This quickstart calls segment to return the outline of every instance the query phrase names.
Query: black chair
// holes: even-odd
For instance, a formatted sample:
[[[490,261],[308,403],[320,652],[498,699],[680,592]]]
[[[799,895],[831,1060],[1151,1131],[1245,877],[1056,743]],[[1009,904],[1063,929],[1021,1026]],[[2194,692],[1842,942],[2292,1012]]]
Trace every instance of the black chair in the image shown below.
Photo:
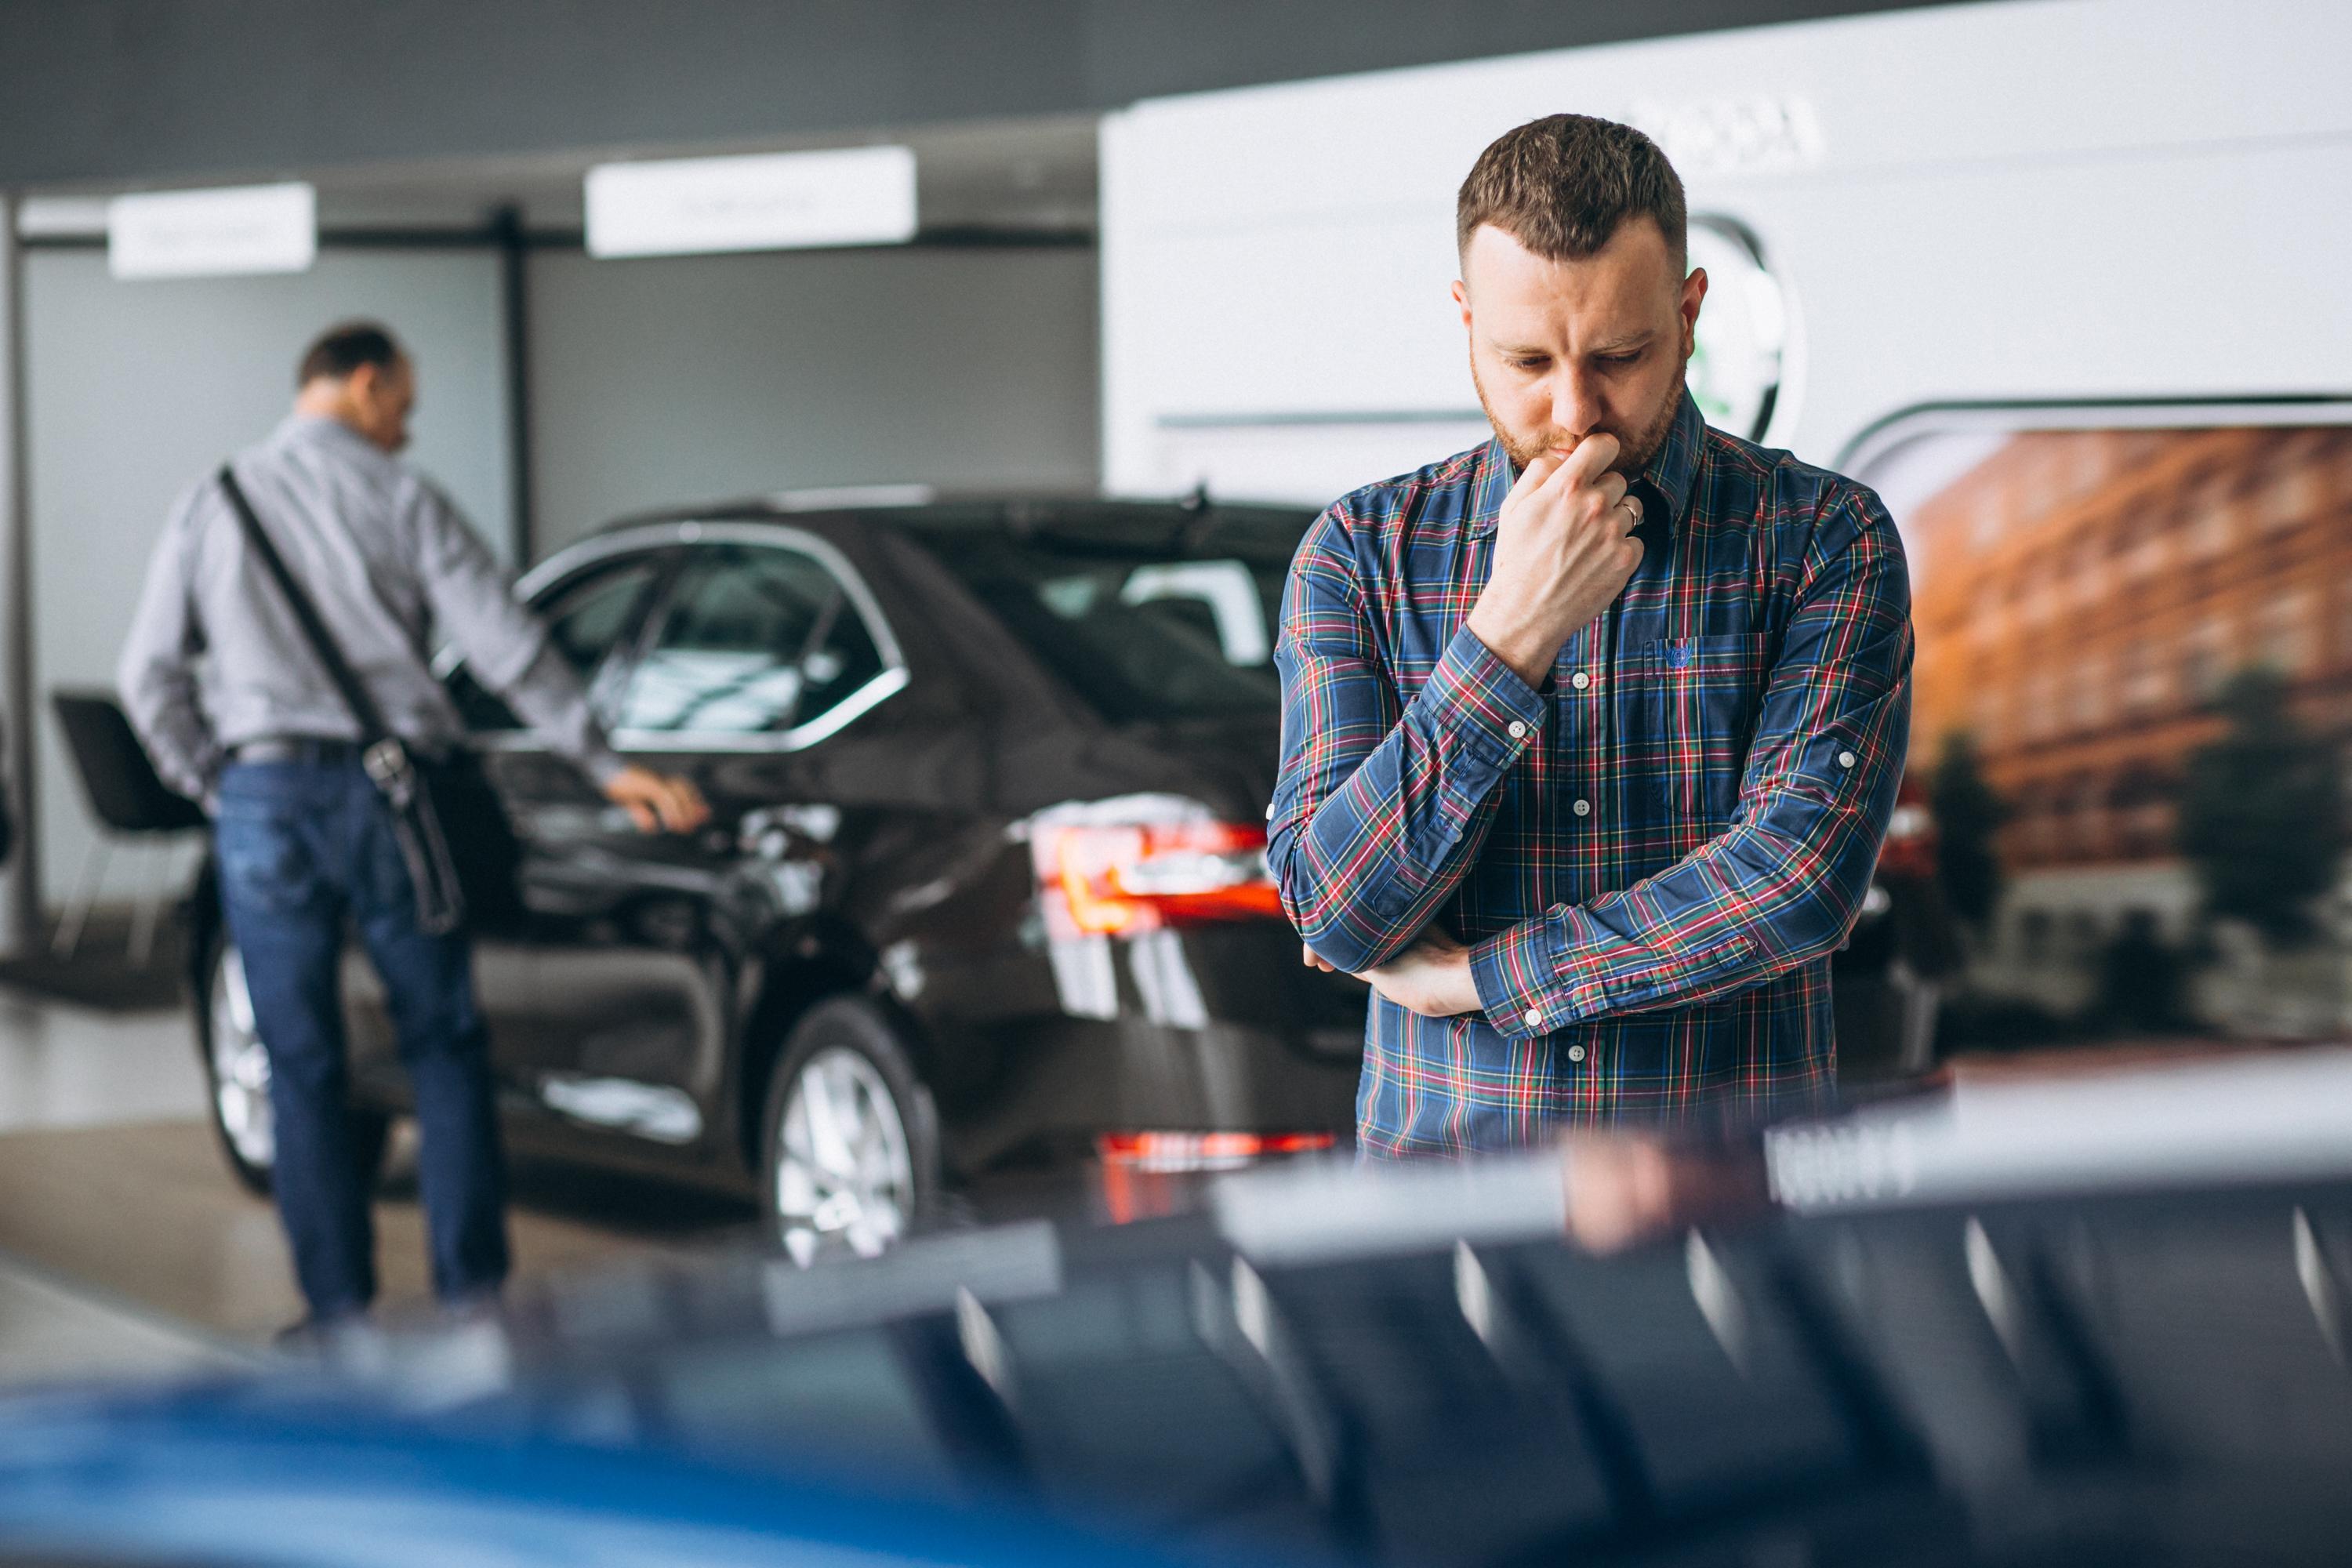
[[[208,826],[200,805],[173,791],[160,779],[123,711],[110,694],[95,690],[58,689],[52,692],[53,710],[71,753],[90,810],[100,825],[52,948],[62,958],[73,955],[98,896],[110,852],[120,839],[152,842]],[[142,895],[131,938],[131,957],[142,967],[149,962],[164,891],[158,884]]]

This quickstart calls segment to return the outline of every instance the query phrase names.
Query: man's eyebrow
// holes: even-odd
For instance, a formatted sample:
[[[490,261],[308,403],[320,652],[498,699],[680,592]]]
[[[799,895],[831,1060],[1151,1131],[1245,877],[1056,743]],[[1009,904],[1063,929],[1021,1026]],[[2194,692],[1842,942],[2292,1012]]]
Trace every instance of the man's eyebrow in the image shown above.
[[[1592,344],[1585,351],[1589,353],[1603,355],[1629,352],[1648,346],[1657,336],[1654,329],[1626,334]]]

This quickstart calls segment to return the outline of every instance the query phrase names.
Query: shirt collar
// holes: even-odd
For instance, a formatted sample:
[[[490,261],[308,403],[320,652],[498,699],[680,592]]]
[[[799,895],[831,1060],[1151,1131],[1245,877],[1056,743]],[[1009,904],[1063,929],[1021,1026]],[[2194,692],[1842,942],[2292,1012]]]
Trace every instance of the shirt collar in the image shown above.
[[[279,443],[310,442],[341,446],[381,460],[388,457],[381,448],[340,420],[331,416],[297,412],[289,415],[281,421],[273,437]]]
[[[1689,512],[1706,434],[1705,421],[1695,401],[1685,389],[1665,438],[1641,478],[1664,505],[1666,524],[1670,533],[1680,528]]]
[[[1686,516],[1694,490],[1705,432],[1705,420],[1686,390],[1659,450],[1632,486],[1663,508],[1664,525],[1670,537]],[[1479,460],[1470,519],[1472,538],[1491,532],[1498,521],[1500,506],[1517,481],[1519,473],[1507,456],[1498,437],[1488,443]]]

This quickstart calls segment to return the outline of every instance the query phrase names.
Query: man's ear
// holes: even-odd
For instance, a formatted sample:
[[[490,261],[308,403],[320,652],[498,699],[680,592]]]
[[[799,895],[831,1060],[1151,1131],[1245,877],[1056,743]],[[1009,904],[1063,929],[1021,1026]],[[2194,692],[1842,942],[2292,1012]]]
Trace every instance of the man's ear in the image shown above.
[[[1684,282],[1680,308],[1684,330],[1683,352],[1686,358],[1695,351],[1696,326],[1708,286],[1708,279],[1704,268],[1693,268]]]
[[[1466,330],[1471,326],[1472,313],[1465,283],[1457,279],[1452,285],[1451,293],[1459,310],[1463,324]]]

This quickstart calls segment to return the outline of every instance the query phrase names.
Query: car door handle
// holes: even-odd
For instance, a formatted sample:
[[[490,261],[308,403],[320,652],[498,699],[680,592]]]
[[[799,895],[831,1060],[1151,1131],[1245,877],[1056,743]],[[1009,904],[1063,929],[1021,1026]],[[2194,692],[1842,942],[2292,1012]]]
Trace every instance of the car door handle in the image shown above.
[[[635,833],[635,822],[625,808],[615,805],[589,805],[565,803],[531,805],[513,812],[518,831],[548,842],[575,841]]]

